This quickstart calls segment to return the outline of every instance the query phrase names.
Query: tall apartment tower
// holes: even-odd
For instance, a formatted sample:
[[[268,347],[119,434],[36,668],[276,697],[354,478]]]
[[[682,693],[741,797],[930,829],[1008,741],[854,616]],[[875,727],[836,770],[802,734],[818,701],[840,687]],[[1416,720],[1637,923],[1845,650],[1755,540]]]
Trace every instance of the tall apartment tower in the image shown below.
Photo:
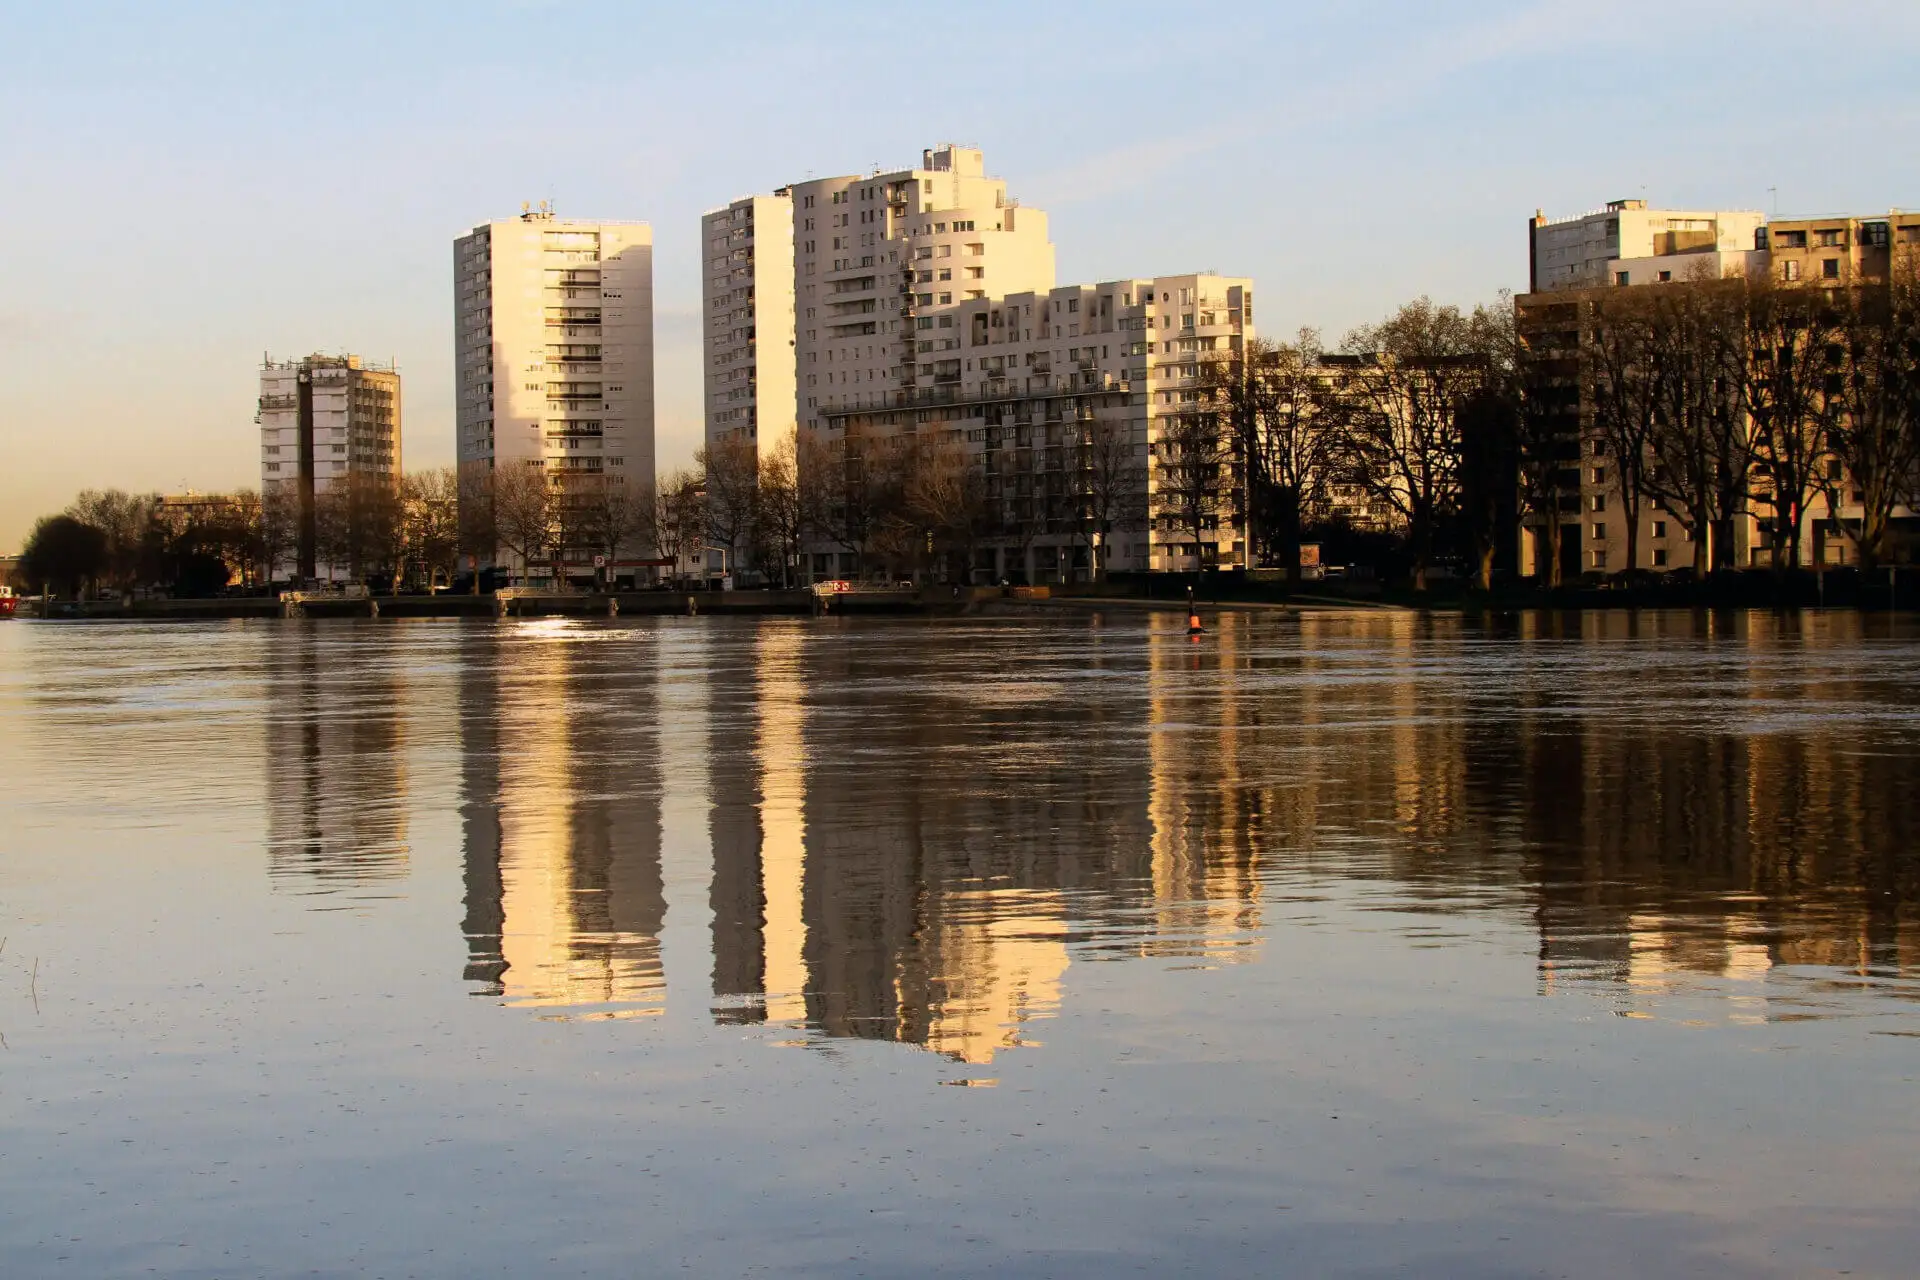
[[[509,466],[540,467],[551,485],[565,493],[582,493],[609,482],[652,489],[655,451],[653,339],[652,234],[648,223],[560,220],[544,204],[515,218],[481,224],[454,243],[457,455],[463,479]]]
[[[397,484],[401,471],[401,378],[392,365],[365,362],[359,356],[314,354],[291,361],[262,360],[257,420],[261,437],[261,493],[288,497],[296,514],[296,555],[290,571],[302,580],[318,577],[316,503],[329,489],[357,478],[373,478],[388,484]]]
[[[1055,261],[1046,215],[1008,198],[1005,180],[985,176],[981,150],[948,144],[924,152],[920,168],[820,179],[792,185],[797,419],[805,430],[822,428],[824,410],[892,406],[917,384],[916,315],[927,309],[1026,291],[1047,292],[1055,283]]]
[[[759,439],[771,441],[790,421],[809,431],[825,427],[824,409],[891,404],[916,384],[915,315],[923,309],[1020,291],[1047,291],[1054,283],[1054,255],[1045,214],[1008,198],[1005,180],[985,176],[982,151],[949,144],[924,151],[920,167],[812,180],[739,201],[703,217],[706,310],[707,440],[755,422]],[[789,393],[790,408],[776,411],[776,396]]]
[[[793,201],[784,188],[770,195],[745,197],[702,216],[706,442],[710,445],[732,435],[754,441],[763,452],[774,448],[795,423]]]

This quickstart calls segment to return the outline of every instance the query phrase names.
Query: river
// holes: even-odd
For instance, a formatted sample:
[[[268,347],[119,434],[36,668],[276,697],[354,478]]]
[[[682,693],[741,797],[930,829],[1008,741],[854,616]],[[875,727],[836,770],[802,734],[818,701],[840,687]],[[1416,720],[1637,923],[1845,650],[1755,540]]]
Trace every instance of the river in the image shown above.
[[[6,1275],[1154,1274],[1859,1276],[1911,1274],[1920,1236],[1920,617],[1607,612],[1496,617],[1333,611],[1220,615],[1194,640],[1174,614],[924,620],[702,619],[0,625],[0,1262]]]

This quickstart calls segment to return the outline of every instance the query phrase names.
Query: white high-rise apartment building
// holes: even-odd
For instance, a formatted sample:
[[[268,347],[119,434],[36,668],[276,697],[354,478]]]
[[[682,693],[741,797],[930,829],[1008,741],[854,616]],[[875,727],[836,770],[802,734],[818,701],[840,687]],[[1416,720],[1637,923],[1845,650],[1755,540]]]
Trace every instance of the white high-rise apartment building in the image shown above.
[[[543,205],[516,218],[483,223],[454,243],[457,450],[462,476],[512,466],[539,467],[555,489],[574,494],[610,482],[652,489],[655,460],[652,255],[652,229],[645,223],[560,220]]]
[[[1095,570],[1183,572],[1248,565],[1242,461],[1227,445],[1205,462],[1184,457],[1183,423],[1214,411],[1206,403],[1205,362],[1242,349],[1255,334],[1251,279],[1188,274],[1066,286],[938,305],[914,317],[915,373],[907,399],[887,405],[844,404],[820,411],[829,448],[849,440],[909,433],[936,447],[956,449],[982,469],[989,516],[1008,534],[981,548],[975,574],[1044,584],[1085,580]],[[810,567],[816,576],[845,575],[855,567],[846,552],[816,549]],[[1090,502],[1104,506],[1108,528],[1091,537],[1085,519]]]
[[[731,435],[755,441],[762,451],[771,449],[794,428],[795,416],[793,201],[783,189],[771,195],[746,197],[702,216],[706,440],[710,444]]]
[[[320,576],[315,533],[315,503],[332,488],[359,476],[397,485],[401,472],[401,379],[392,365],[366,362],[356,355],[312,355],[295,360],[262,362],[257,419],[260,430],[262,496],[275,493],[287,499],[296,519],[294,563],[276,567],[304,580]]]
[[[1045,214],[1008,198],[1005,180],[985,176],[981,151],[949,144],[923,152],[920,168],[823,178],[782,187],[772,196],[747,197],[706,215],[702,223],[706,308],[706,439],[710,442],[754,422],[758,438],[771,443],[789,423],[817,431],[825,409],[890,401],[915,386],[918,347],[912,318],[923,309],[1018,291],[1051,289],[1055,261]],[[790,408],[776,408],[782,393],[790,396]]]
[[[981,151],[949,144],[925,152],[919,168],[811,180],[780,189],[791,210],[791,281],[783,293],[763,265],[780,252],[767,196],[738,202],[703,221],[707,273],[708,441],[734,429],[749,395],[765,421],[779,349],[767,334],[792,334],[793,422],[837,459],[854,439],[909,434],[962,448],[984,472],[988,506],[999,527],[973,573],[1063,582],[1100,568],[1167,571],[1248,563],[1239,463],[1224,459],[1199,537],[1173,514],[1167,488],[1176,454],[1167,438],[1201,410],[1200,366],[1211,354],[1236,351],[1253,332],[1251,281],[1203,274],[1058,287],[1046,215],[1009,198],[1005,181],[986,175]],[[1093,440],[1109,456],[1125,441],[1128,517],[1094,542],[1087,537],[1082,485]],[[858,556],[817,542],[806,557],[814,577],[855,573]],[[724,376],[747,363],[740,344],[757,331],[760,340],[747,378]]]
[[[1055,262],[1046,215],[1008,198],[1005,180],[985,176],[982,151],[950,144],[923,152],[923,166],[889,173],[813,180],[792,186],[793,214],[797,418],[803,428],[819,429],[825,410],[897,403],[918,381],[918,350],[915,317],[927,309],[1026,291],[1045,292],[1055,283]]]

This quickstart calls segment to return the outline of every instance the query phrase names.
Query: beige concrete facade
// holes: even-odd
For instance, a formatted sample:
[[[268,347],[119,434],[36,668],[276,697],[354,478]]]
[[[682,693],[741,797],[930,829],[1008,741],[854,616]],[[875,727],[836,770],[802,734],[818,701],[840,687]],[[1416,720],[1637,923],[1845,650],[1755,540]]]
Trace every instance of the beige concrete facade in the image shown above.
[[[914,434],[964,443],[987,472],[991,500],[1001,512],[1047,531],[1002,542],[975,573],[1060,582],[1103,568],[1148,570],[1246,563],[1245,521],[1236,514],[1199,543],[1160,525],[1151,450],[1165,447],[1164,423],[1196,408],[1204,353],[1232,349],[1253,331],[1250,281],[1210,275],[1170,276],[1055,288],[1055,255],[1045,214],[1009,196],[1006,181],[988,175],[979,149],[947,144],[924,151],[919,167],[809,180],[711,212],[703,220],[706,285],[707,437],[710,441],[748,421],[732,415],[750,405],[763,423],[777,392],[773,334],[791,334],[792,423],[815,440],[843,450],[848,436]],[[1077,526],[1068,456],[1096,422],[1126,430],[1141,462],[1138,524],[1096,551]],[[805,559],[813,577],[851,573],[854,554],[816,543]],[[777,244],[772,215],[780,198],[791,202],[790,242]],[[791,277],[785,294],[774,289],[770,264],[790,249]],[[1242,486],[1227,463],[1223,493]]]
[[[541,466],[558,489],[611,481],[652,489],[655,462],[652,235],[647,223],[560,220],[544,209],[478,226],[454,243],[457,446],[462,475],[508,465]]]
[[[923,153],[923,166],[891,172],[813,180],[792,186],[796,320],[797,419],[804,428],[820,428],[825,411],[879,406],[917,381],[920,338],[913,318],[928,309],[1053,287],[1055,266],[1046,215],[1009,198],[1005,181],[985,175],[981,151],[949,144]]]
[[[705,416],[704,438],[709,445],[727,436],[746,436],[768,451],[794,430],[796,412],[793,199],[784,189],[771,195],[744,197],[702,218]]]
[[[262,497],[281,496],[297,507],[305,502],[309,478],[311,498],[320,500],[332,487],[366,476],[396,486],[403,471],[401,377],[392,365],[363,361],[358,355],[313,355],[293,360],[262,362],[257,418],[260,432]],[[299,576],[303,571],[297,555],[272,566],[272,577]],[[331,581],[349,576],[347,567],[315,562],[312,572]],[[302,432],[300,402],[303,393],[311,397],[310,430]]]
[[[1580,344],[1597,322],[1596,311],[1609,289],[1679,283],[1734,275],[1828,288],[1885,283],[1895,271],[1910,269],[1920,254],[1920,213],[1897,211],[1879,215],[1761,220],[1752,229],[1757,248],[1747,253],[1693,248],[1643,259],[1661,270],[1642,269],[1641,260],[1608,259],[1605,272],[1589,287],[1547,289],[1515,299],[1522,338],[1540,368],[1560,367],[1559,381],[1568,388],[1567,449],[1560,496],[1564,572],[1609,574],[1629,569],[1661,571],[1692,566],[1696,549],[1683,521],[1649,501],[1641,506],[1635,561],[1627,561],[1628,519],[1617,467],[1596,435],[1577,366]],[[1861,507],[1837,460],[1829,459],[1827,481],[1833,495],[1815,497],[1802,519],[1800,551],[1802,565],[1842,566],[1857,563],[1860,551],[1851,531],[1860,521]],[[1733,522],[1733,563],[1758,568],[1772,563],[1774,533],[1765,526],[1770,510],[1751,507]],[[1521,537],[1520,573],[1531,576],[1538,569],[1539,545],[1531,534]],[[1531,228],[1538,267],[1542,228],[1538,218]],[[1685,270],[1691,263],[1726,263],[1725,270]],[[1754,215],[1742,215],[1733,226],[1736,240]],[[1667,215],[1670,221],[1722,215]]]
[[[316,494],[324,493],[330,485],[356,474],[397,479],[401,472],[401,377],[391,365],[368,362],[355,355],[332,356],[316,354],[295,360],[262,362],[258,408],[261,455],[261,491],[297,482],[303,461],[310,461]],[[304,373],[312,388],[314,433],[310,458],[302,459],[298,428],[298,388]]]
[[[1012,523],[1041,530],[1028,537],[996,539],[992,562],[976,565],[977,575],[1049,584],[1087,579],[1095,568],[1124,571],[1184,571],[1247,565],[1242,468],[1236,460],[1220,463],[1217,509],[1199,543],[1166,506],[1170,426],[1202,410],[1202,364],[1212,355],[1239,349],[1253,333],[1252,281],[1207,273],[1064,286],[933,306],[912,317],[914,380],[891,393],[847,392],[846,402],[819,411],[826,441],[843,446],[847,436],[911,434],[961,446],[985,468],[988,505]],[[1125,441],[1137,466],[1130,518],[1096,546],[1079,519],[1086,469],[1082,451],[1090,434]],[[850,554],[814,549],[814,575],[835,576],[852,570]]]
[[[1566,219],[1550,220],[1538,211],[1530,223],[1530,293],[1626,284],[1632,285],[1697,278],[1703,272],[1715,278],[1746,270],[1765,218],[1754,211],[1690,211],[1647,208],[1643,200],[1617,200],[1598,210]]]

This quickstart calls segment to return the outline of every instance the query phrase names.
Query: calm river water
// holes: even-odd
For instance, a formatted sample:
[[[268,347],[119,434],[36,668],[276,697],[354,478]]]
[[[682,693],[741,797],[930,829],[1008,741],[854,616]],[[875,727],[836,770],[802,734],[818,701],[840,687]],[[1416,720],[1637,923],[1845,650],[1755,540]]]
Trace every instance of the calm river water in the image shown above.
[[[0,1273],[27,1276],[860,1274],[1610,1276],[1913,1275],[1920,1231],[1920,618],[1661,614],[1476,619],[1332,612],[1225,616],[1196,644],[1172,615],[956,621],[718,620],[0,626]]]

